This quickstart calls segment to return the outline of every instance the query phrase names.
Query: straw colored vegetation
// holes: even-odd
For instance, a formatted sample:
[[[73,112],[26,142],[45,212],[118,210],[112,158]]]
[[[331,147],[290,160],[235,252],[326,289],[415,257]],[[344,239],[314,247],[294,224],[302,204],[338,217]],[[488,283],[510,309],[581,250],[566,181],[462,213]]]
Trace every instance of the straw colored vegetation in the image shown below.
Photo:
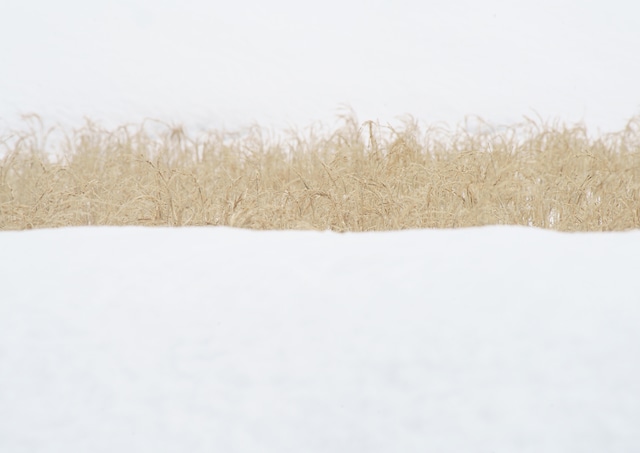
[[[79,130],[46,129],[34,118],[21,130],[0,132],[0,229],[19,229],[84,225],[222,225],[260,229],[331,229],[337,231],[356,231],[458,227],[497,224],[529,225],[566,231],[594,231],[631,229],[640,227],[640,119],[633,120],[620,133],[590,137],[584,127],[529,122],[493,131],[486,125],[469,133],[467,129],[421,128],[411,119],[397,127],[358,121],[348,114],[334,130],[321,126],[275,136],[257,127],[238,132],[215,131],[191,137],[181,128],[152,122],[107,130],[89,122]]]

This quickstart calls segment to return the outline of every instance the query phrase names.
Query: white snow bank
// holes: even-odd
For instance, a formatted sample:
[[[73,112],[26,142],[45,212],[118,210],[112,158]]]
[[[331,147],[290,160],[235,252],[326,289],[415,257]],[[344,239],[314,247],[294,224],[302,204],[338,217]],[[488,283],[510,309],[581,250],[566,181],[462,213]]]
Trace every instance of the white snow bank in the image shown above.
[[[626,452],[640,451],[640,232],[568,234],[516,227],[487,227],[461,230],[434,230],[365,234],[344,234],[309,232],[261,232],[219,228],[148,229],[142,228],[82,228],[0,233],[0,451],[5,452],[324,452]]]

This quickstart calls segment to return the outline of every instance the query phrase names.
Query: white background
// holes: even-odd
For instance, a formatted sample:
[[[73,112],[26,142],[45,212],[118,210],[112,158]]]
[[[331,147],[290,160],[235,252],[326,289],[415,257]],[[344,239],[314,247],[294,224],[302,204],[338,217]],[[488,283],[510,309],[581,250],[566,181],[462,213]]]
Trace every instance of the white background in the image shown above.
[[[640,113],[640,4],[629,0],[597,1],[574,0],[525,2],[456,0],[452,1],[329,1],[320,2],[239,0],[233,2],[195,0],[177,1],[122,0],[94,1],[4,0],[0,6],[0,118],[13,126],[21,113],[36,112],[49,120],[78,124],[84,115],[108,122],[136,121],[149,116],[201,128],[242,126],[256,121],[265,126],[304,126],[313,120],[331,120],[343,102],[354,108],[361,120],[391,121],[399,115],[411,114],[423,121],[457,123],[467,115],[479,115],[496,124],[520,121],[524,115],[567,121],[585,121],[594,129],[621,129],[629,118]]]

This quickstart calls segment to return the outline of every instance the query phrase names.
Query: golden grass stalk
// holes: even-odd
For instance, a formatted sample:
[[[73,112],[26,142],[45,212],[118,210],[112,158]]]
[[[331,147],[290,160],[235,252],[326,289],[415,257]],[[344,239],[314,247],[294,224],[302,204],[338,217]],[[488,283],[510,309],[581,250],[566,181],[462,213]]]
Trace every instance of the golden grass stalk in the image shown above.
[[[259,229],[329,229],[337,231],[362,231],[462,227],[495,224],[526,225],[565,231],[602,231],[634,229],[640,227],[640,118],[633,119],[621,132],[591,138],[583,125],[542,124],[530,121],[497,130],[486,126],[472,133],[464,128],[421,127],[411,118],[398,127],[384,126],[371,122],[360,124],[353,115],[346,115],[335,129],[318,126],[302,131],[289,131],[275,138],[256,126],[239,132],[213,131],[192,137],[181,128],[152,122],[107,129],[90,122],[76,130],[46,129],[36,121],[22,130],[0,132],[0,230],[89,225],[221,225]]]

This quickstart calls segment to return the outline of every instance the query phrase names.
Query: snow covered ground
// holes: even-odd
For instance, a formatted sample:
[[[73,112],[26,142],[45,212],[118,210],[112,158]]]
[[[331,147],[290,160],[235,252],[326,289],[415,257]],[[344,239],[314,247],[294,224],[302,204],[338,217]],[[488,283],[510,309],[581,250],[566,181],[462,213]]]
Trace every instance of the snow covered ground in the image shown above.
[[[0,233],[0,452],[346,452],[640,452],[640,232],[568,234],[518,227],[488,227],[460,230],[432,230],[358,234],[319,232],[261,232],[221,228],[81,228]]]

